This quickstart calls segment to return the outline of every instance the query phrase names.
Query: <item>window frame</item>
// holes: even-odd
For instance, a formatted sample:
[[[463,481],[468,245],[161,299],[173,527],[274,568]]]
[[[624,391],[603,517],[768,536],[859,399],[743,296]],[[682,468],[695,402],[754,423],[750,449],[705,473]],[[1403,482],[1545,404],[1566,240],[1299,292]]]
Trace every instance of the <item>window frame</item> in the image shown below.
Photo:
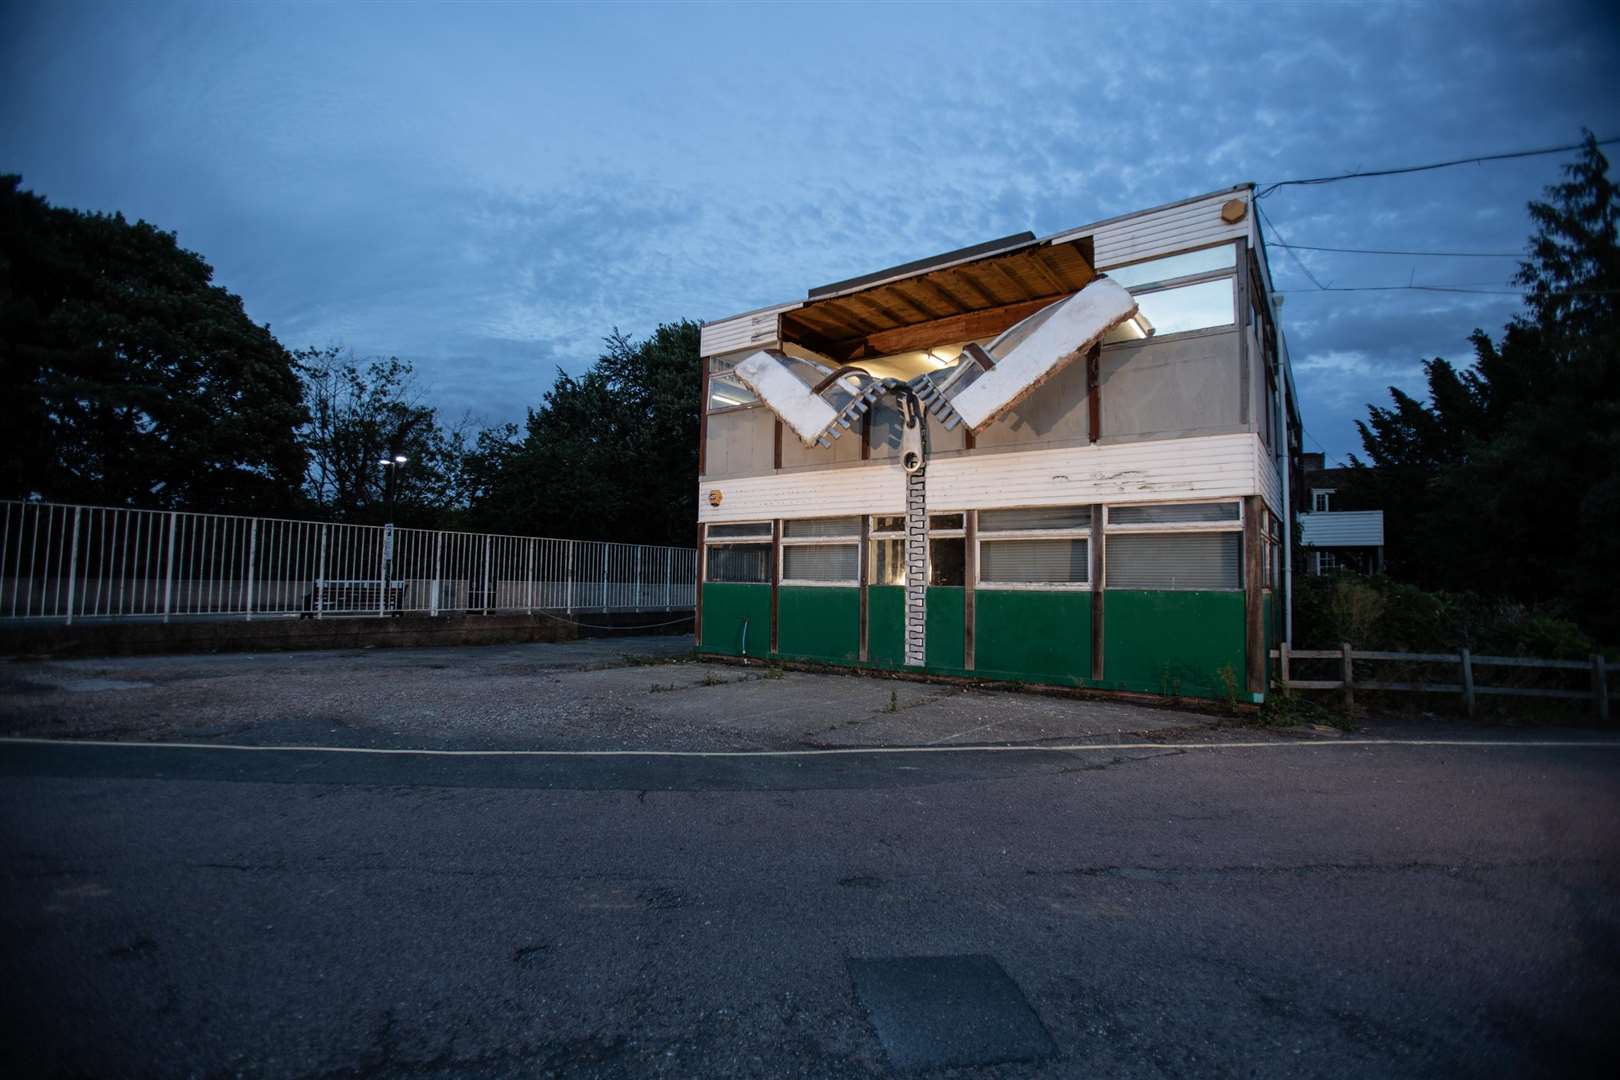
[[[1117,341],[1102,340],[1103,347],[1122,346],[1139,346],[1161,340],[1174,340],[1182,336],[1240,329],[1245,324],[1240,317],[1236,279],[1239,263],[1239,240],[1233,239],[1155,254],[1097,268],[1099,274],[1110,275],[1113,271],[1180,256],[1227,247],[1232,249],[1232,264],[1227,267],[1143,282],[1130,286],[1122,286],[1135,297],[1168,291],[1174,289],[1224,279],[1231,279],[1231,318],[1229,322],[1184,330],[1153,334],[1146,338]]]
[[[776,575],[779,585],[798,587],[835,587],[839,588],[860,587],[865,573],[866,560],[861,543],[862,516],[858,515],[825,515],[817,517],[782,519],[780,544],[776,556]],[[786,571],[787,551],[793,547],[854,547],[856,552],[855,576],[850,579],[811,579],[789,578]],[[807,537],[789,537],[787,525],[792,521],[835,520],[849,516],[854,523],[854,533]]]
[[[710,523],[705,530],[702,558],[703,583],[758,585],[770,585],[769,572],[764,582],[747,582],[717,581],[709,575],[708,557],[711,548],[752,546],[770,550],[774,545],[775,522],[770,520]],[[769,531],[763,536],[737,537],[713,537],[712,530],[717,527],[748,526],[752,525],[763,526]],[[765,565],[771,566],[768,557]]]
[[[968,516],[974,511],[930,511],[926,514],[930,524],[926,532],[925,580],[931,582],[933,574],[932,542],[937,539],[966,539]],[[877,514],[868,516],[867,544],[898,541],[903,544],[907,537],[904,514]],[[868,549],[863,555],[861,577],[863,585],[889,588],[905,586],[903,580],[898,585],[867,580],[874,562],[871,558],[871,553]],[[934,519],[949,516],[961,516],[963,526],[956,528],[935,528],[931,525]],[[880,529],[876,522],[881,518],[898,518],[901,523],[898,528]],[[929,588],[965,588],[966,579],[964,574],[964,586],[935,586],[930,583]]]
[[[1311,499],[1312,513],[1331,513],[1331,497],[1336,493],[1336,489],[1320,488],[1311,488]]]
[[[1243,498],[1181,499],[1111,504],[1104,508],[1101,579],[1104,590],[1115,588],[1130,592],[1134,586],[1109,586],[1107,578],[1106,561],[1109,538],[1115,536],[1237,533],[1238,537],[1237,580],[1235,587],[1185,591],[1244,592],[1246,587],[1246,560],[1244,554],[1244,539],[1247,517]],[[1236,507],[1236,518],[1222,521],[1173,522],[1167,523],[1114,523],[1112,512],[1116,509],[1177,505],[1232,505]]]
[[[704,359],[706,364],[704,394],[704,410],[707,415],[724,414],[762,407],[764,403],[752,389],[744,386],[753,397],[752,401],[737,404],[714,407],[711,404],[716,376],[729,377],[740,383],[740,379],[731,374],[742,357],[728,360],[723,356],[711,356]],[[716,365],[724,365],[718,371]]]
[[[972,583],[975,590],[1010,591],[1042,591],[1090,592],[1098,571],[1096,546],[1091,539],[1098,509],[1095,504],[1067,503],[1060,506],[1002,506],[983,508],[991,511],[1014,510],[1056,510],[1084,506],[1091,512],[1087,525],[1036,529],[996,530],[986,533],[980,526],[978,516],[982,511],[974,510],[974,561]],[[1084,580],[1067,582],[1001,582],[985,580],[983,550],[985,543],[1016,542],[1081,539],[1086,543],[1085,574]]]

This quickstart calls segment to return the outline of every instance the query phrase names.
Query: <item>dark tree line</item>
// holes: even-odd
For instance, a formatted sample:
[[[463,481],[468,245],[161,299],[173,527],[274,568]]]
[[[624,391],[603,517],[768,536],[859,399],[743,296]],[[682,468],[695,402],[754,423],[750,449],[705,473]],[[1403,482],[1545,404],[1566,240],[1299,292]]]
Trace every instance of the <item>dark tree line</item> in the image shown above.
[[[510,424],[479,430],[468,420],[448,423],[423,396],[410,364],[395,358],[359,358],[340,346],[291,352],[246,314],[240,298],[212,282],[213,268],[169,233],[143,222],[55,207],[6,175],[0,178],[0,381],[8,416],[0,475],[0,497],[241,513],[308,515],[328,519],[658,543],[691,544],[695,509],[699,371],[696,323],[679,321],[636,343],[615,330],[599,359],[578,378],[562,373],[521,430]]]
[[[1346,505],[1384,509],[1390,575],[1425,588],[1499,596],[1571,616],[1605,642],[1620,639],[1620,342],[1620,201],[1605,158],[1589,133],[1583,153],[1566,168],[1566,178],[1529,207],[1535,230],[1515,281],[1527,290],[1525,310],[1495,339],[1478,329],[1472,334],[1473,366],[1461,369],[1440,357],[1426,363],[1427,402],[1391,387],[1389,407],[1372,406],[1360,430],[1366,459],[1356,458]]]

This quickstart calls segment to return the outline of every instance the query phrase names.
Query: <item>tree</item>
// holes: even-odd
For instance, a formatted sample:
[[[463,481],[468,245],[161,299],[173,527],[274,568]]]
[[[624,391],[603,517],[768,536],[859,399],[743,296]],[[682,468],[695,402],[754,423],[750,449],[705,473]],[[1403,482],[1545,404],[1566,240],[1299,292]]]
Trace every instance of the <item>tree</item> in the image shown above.
[[[495,432],[479,448],[482,475],[489,477],[484,494],[473,503],[472,520],[481,527],[519,533],[664,544],[691,544],[696,516],[698,397],[700,388],[699,323],[684,321],[659,326],[649,338],[636,343],[615,329],[598,360],[578,379],[561,372],[540,407],[530,410],[521,443]]]
[[[242,512],[283,510],[296,502],[305,457],[294,433],[306,417],[292,357],[269,332],[246,315],[240,298],[212,282],[213,270],[201,256],[178,246],[175,235],[142,221],[51,206],[12,175],[0,177],[0,383],[10,415],[3,465],[5,495],[58,500]]]
[[[304,490],[309,502],[332,520],[381,523],[388,520],[421,527],[443,526],[447,517],[466,505],[464,470],[468,455],[464,430],[442,426],[436,410],[425,404],[411,365],[394,357],[362,363],[341,345],[302,350],[296,354],[309,406],[309,421],[299,432],[310,461]]]
[[[1536,230],[1516,279],[1527,291],[1525,311],[1508,324],[1499,342],[1477,330],[1473,333],[1474,364],[1461,372],[1439,358],[1425,365],[1430,390],[1425,404],[1391,387],[1392,407],[1369,407],[1368,422],[1359,425],[1367,460],[1354,459],[1347,504],[1376,506],[1386,510],[1390,570],[1424,587],[1478,591],[1568,609],[1593,632],[1611,639],[1620,631],[1620,590],[1614,573],[1620,559],[1620,195],[1608,175],[1608,162],[1589,133],[1579,158],[1566,168],[1566,179],[1528,207]]]

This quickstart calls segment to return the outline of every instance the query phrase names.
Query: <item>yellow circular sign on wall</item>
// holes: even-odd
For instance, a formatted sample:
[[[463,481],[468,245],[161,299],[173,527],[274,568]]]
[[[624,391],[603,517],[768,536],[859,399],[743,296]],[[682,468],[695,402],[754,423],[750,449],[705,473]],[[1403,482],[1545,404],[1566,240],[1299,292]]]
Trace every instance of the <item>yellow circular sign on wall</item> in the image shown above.
[[[710,507],[719,507],[723,500],[723,492],[719,489],[711,489],[707,496]]]

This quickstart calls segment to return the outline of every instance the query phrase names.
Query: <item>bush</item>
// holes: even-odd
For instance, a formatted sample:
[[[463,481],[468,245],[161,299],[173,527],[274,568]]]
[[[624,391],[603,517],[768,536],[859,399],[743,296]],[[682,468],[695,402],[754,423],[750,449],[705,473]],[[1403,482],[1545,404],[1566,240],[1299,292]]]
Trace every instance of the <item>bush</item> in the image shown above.
[[[1295,647],[1303,649],[1332,649],[1347,641],[1359,649],[1424,652],[1454,651],[1464,646],[1479,654],[1531,656],[1545,658],[1583,658],[1595,651],[1594,642],[1577,626],[1554,609],[1533,609],[1518,603],[1490,599],[1471,593],[1428,592],[1381,575],[1368,577],[1345,573],[1317,577],[1295,576],[1294,621]]]

